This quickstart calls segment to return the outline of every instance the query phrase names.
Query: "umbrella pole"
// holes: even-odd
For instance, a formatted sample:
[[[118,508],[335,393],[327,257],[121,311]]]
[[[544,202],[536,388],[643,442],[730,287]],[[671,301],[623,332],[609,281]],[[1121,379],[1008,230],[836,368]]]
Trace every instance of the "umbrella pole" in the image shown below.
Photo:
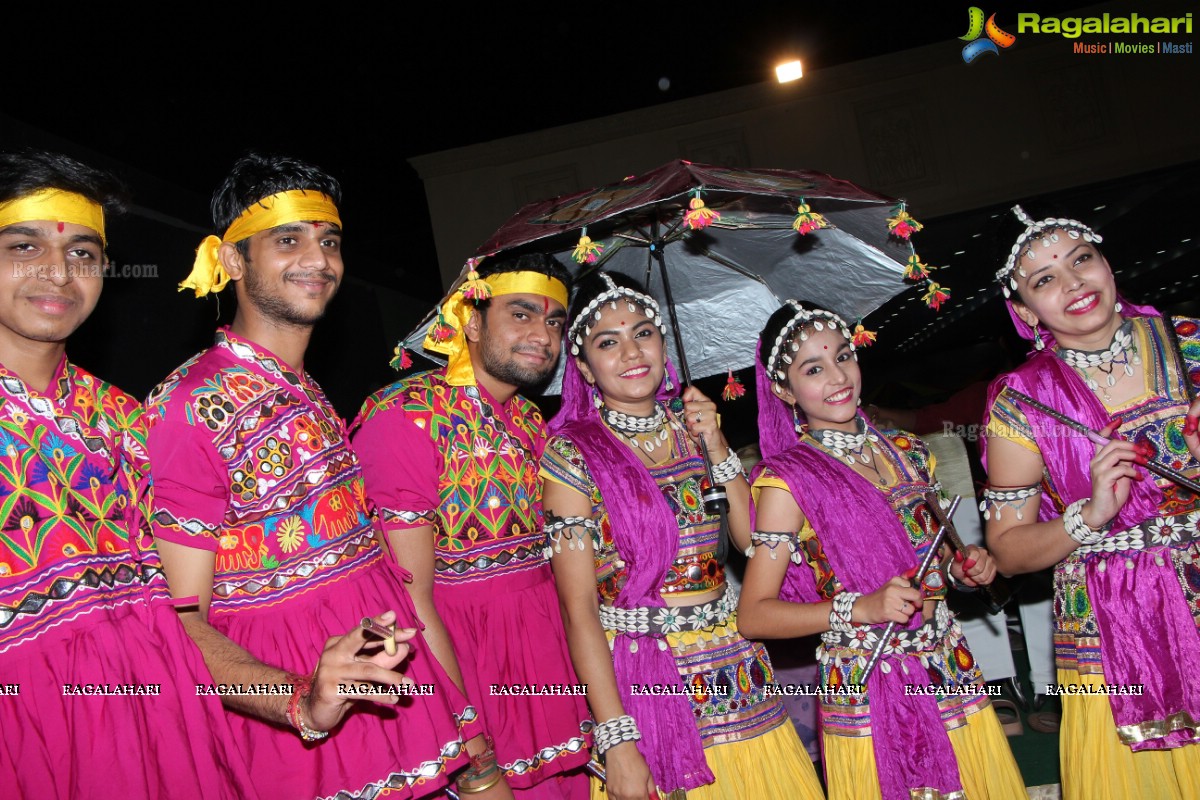
[[[649,249],[659,266],[663,282],[665,299],[680,363],[680,376],[685,386],[690,386],[692,382],[677,317],[667,269],[665,262],[664,244],[659,235],[659,222],[656,217],[651,224],[652,239]],[[708,449],[706,440],[701,435],[699,442],[708,487],[701,492],[706,512],[712,515],[719,515],[722,519],[722,530],[726,527],[725,516],[729,508],[727,493],[725,489],[713,479],[711,458]],[[725,543],[721,541],[721,550],[725,549]]]

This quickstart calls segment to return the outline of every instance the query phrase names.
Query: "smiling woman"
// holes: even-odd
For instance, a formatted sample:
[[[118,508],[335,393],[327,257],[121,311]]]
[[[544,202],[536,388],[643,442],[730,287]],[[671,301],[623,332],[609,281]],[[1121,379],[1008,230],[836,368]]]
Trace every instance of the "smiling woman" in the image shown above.
[[[542,460],[547,552],[551,555],[572,661],[589,690],[597,753],[606,764],[606,794],[615,800],[667,797],[706,800],[745,797],[821,797],[813,768],[772,687],[774,675],[765,650],[737,633],[736,594],[725,583],[724,565],[716,558],[722,525],[701,504],[704,467],[697,448],[701,437],[717,455],[730,450],[718,426],[715,405],[692,386],[680,393],[664,350],[665,328],[657,305],[634,280],[600,272],[583,282],[573,302],[568,339],[574,356],[566,365],[562,411],[551,424],[552,437]],[[712,474],[729,491],[731,533],[740,548],[748,544],[748,485],[732,451]]]
[[[756,518],[740,609],[746,634],[758,638],[792,638],[819,633],[822,730],[829,797],[850,800],[918,796],[942,799],[1025,797],[1024,786],[983,687],[983,678],[945,601],[948,581],[972,587],[989,583],[996,572],[990,555],[972,547],[953,561],[946,556],[920,576],[918,563],[931,554],[941,512],[940,488],[933,475],[934,460],[921,440],[901,431],[878,431],[857,408],[862,382],[850,330],[837,314],[789,301],[769,319],[761,335],[758,369],[760,446],[764,456],[754,482]],[[863,673],[889,622],[899,626],[886,642],[879,668],[864,680]]]
[[[989,518],[987,536],[1001,569],[1008,574],[1054,568],[1056,681],[1076,691],[1064,693],[1061,747],[1064,798],[1185,797],[1200,777],[1199,696],[1194,677],[1200,665],[1195,609],[1200,607],[1200,497],[1142,469],[1151,459],[1193,478],[1200,473],[1199,402],[1193,402],[1200,323],[1188,318],[1165,319],[1156,311],[1121,298],[1108,263],[1097,247],[1103,239],[1085,223],[1061,217],[1033,218],[1016,206],[998,274],[1017,332],[1034,343],[1035,351],[1021,367],[997,379],[990,392],[985,453],[990,485],[983,495]],[[1100,447],[1020,401],[1014,389],[1101,433]],[[1141,696],[1084,694],[1091,686],[1145,684]]]

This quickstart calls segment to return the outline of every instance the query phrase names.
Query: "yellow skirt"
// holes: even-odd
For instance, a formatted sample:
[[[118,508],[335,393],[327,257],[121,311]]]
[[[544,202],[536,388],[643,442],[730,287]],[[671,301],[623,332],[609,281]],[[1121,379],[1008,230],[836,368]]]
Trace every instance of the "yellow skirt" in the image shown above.
[[[948,732],[949,739],[957,761],[965,800],[1007,800],[1011,798],[1028,799],[1024,781],[993,709],[989,706],[966,717],[966,724]],[[822,735],[829,800],[882,800],[871,736],[853,737]]]
[[[712,746],[704,750],[708,764],[716,779],[715,783],[686,792],[686,800],[774,800],[822,800],[824,796],[811,761],[790,722],[786,722],[768,732],[751,739]],[[591,800],[607,800],[603,783],[592,777]],[[674,794],[670,800],[682,800],[679,794]]]
[[[1060,750],[1063,796],[1064,800],[1099,800],[1133,798],[1148,800],[1189,800],[1200,798],[1200,745],[1189,745],[1181,748],[1135,752],[1119,741],[1108,697],[1104,695],[1062,695],[1063,713],[1060,734]],[[1057,674],[1059,684],[1103,685],[1107,682],[1102,674],[1080,674],[1073,670],[1058,669]]]

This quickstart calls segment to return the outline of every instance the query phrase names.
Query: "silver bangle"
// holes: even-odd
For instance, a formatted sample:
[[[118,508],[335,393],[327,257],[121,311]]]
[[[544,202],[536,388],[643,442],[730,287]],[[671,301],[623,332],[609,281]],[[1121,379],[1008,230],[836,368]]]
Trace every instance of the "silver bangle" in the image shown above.
[[[595,725],[593,735],[597,756],[603,758],[606,752],[613,747],[628,741],[637,741],[642,738],[633,716],[623,715]]]
[[[832,601],[832,607],[829,619],[831,632],[850,632],[854,627],[852,620],[853,605],[862,594],[844,591],[835,596]]]
[[[1081,511],[1084,505],[1090,502],[1091,498],[1083,498],[1072,503],[1067,507],[1062,517],[1066,533],[1075,541],[1083,545],[1092,545],[1097,543],[1105,537],[1111,527],[1111,520],[1099,529],[1090,528],[1082,518]]]
[[[744,474],[744,470],[741,461],[733,450],[730,447],[728,457],[718,464],[713,465],[712,470],[712,476],[715,483],[722,484],[727,483]]]

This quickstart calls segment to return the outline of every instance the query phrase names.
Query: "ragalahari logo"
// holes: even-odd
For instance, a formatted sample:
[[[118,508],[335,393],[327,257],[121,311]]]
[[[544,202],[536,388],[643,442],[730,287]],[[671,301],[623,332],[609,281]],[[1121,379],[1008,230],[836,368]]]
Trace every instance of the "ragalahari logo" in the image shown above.
[[[999,48],[1008,48],[1017,41],[1015,36],[1002,30],[995,22],[995,13],[984,21],[984,13],[981,8],[972,6],[968,11],[968,32],[959,39],[969,42],[963,49],[962,56],[965,63],[970,63],[985,52],[999,55]],[[985,32],[987,38],[980,38]]]

